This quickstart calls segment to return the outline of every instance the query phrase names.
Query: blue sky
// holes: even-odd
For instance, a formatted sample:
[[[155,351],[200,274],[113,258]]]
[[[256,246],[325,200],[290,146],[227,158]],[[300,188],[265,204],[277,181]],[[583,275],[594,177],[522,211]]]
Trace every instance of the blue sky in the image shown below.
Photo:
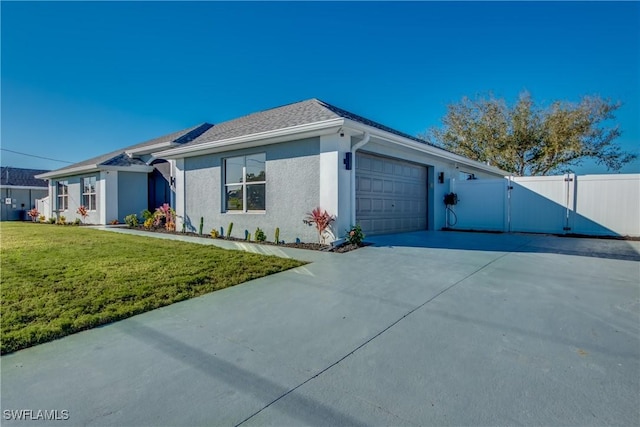
[[[74,162],[204,122],[217,123],[257,111],[314,97],[408,133],[417,134],[440,123],[447,104],[490,92],[513,102],[524,89],[543,105],[559,99],[578,102],[582,95],[599,95],[624,104],[616,116],[624,135],[616,141],[627,150],[639,152],[640,140],[640,3],[474,2],[352,2],[171,3],[167,2],[49,2],[1,2],[2,31],[2,148]],[[1,151],[3,165],[50,169],[66,166],[62,163]],[[606,169],[586,162],[578,173],[604,173]],[[640,173],[640,160],[621,171]]]

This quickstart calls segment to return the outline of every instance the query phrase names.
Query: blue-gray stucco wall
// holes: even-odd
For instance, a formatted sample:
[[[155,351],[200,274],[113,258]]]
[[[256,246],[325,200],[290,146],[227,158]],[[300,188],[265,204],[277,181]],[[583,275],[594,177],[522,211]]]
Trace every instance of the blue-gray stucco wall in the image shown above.
[[[256,228],[260,227],[266,234],[269,241],[273,241],[276,227],[280,227],[280,240],[291,242],[297,239],[306,242],[317,242],[317,235],[314,228],[303,223],[304,216],[318,205],[320,184],[319,156],[320,142],[319,137],[288,142],[253,148],[195,157],[185,159],[185,222],[188,231],[198,231],[200,218],[204,219],[204,233],[208,233],[213,229],[227,231],[228,225],[233,222],[232,237],[244,238],[246,232],[251,233],[253,238]],[[222,166],[224,158],[255,153],[266,153],[266,208],[264,213],[224,213],[224,185]]]

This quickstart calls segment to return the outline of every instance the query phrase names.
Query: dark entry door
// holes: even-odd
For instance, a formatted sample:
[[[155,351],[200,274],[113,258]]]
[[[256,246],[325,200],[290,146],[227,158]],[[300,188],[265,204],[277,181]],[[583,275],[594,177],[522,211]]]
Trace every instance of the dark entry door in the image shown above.
[[[170,166],[168,162],[153,164],[155,170],[148,175],[148,209],[153,212],[158,207],[165,203],[171,204],[170,170]]]

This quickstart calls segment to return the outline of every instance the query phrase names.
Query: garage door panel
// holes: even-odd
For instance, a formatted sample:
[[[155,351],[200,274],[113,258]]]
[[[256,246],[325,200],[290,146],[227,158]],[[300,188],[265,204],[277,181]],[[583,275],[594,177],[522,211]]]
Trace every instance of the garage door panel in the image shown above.
[[[372,208],[371,205],[371,199],[367,198],[358,198],[357,201],[357,209],[363,212],[370,212]]]
[[[371,170],[371,158],[365,157],[361,158],[363,159],[359,159],[358,163],[357,161],[358,169],[367,170]]]
[[[397,159],[388,158],[365,153],[357,153],[356,164],[356,218],[366,235],[409,231],[426,229],[427,221],[427,178],[426,167]]]
[[[359,188],[356,189],[363,192],[370,192],[371,190],[371,178],[361,177],[357,180],[359,183]]]

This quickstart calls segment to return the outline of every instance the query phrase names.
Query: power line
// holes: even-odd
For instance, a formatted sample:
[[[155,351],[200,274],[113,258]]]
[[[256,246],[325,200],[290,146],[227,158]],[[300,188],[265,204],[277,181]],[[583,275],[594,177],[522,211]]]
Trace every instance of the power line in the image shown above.
[[[67,161],[49,158],[20,152],[4,148],[0,148],[0,150],[9,152],[21,155],[42,159],[59,162],[71,164],[75,162],[73,162]]]

